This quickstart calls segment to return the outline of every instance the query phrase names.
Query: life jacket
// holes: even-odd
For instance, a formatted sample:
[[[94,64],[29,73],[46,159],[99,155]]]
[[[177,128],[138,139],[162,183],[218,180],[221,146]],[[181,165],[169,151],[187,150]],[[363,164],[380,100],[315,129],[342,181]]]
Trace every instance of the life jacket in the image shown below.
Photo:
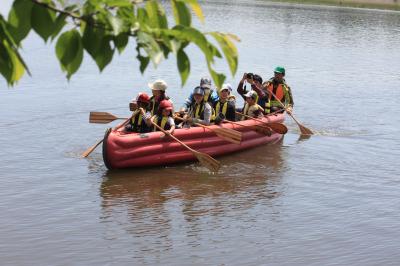
[[[193,118],[195,118],[203,120],[204,118],[204,106],[205,102],[203,101],[199,104],[194,103],[193,108]]]
[[[255,117],[254,114],[257,111],[261,111],[263,108],[257,104],[251,105],[251,106],[246,102],[243,109],[243,114],[248,116]],[[248,119],[244,116],[242,116],[241,120],[245,120]]]
[[[170,98],[164,94],[165,95],[162,95],[158,101],[156,100],[154,96],[151,96],[150,101],[149,107],[148,108],[148,112],[149,110],[151,112],[151,116],[155,115],[157,113],[158,107],[161,101],[164,100],[169,100]]]
[[[228,109],[228,101],[227,101],[223,103],[222,103],[219,101],[218,101],[215,106],[215,113],[217,114],[222,113],[225,117]]]
[[[288,93],[288,87],[285,81],[279,83],[275,82],[274,82],[273,78],[267,82],[266,87],[268,91],[271,92],[276,95],[276,99],[271,93],[269,95],[269,101],[265,109],[266,109],[266,113],[270,113],[271,107],[281,107],[281,104],[278,102],[281,101],[283,103],[287,102],[286,101],[286,97]],[[279,99],[279,101],[276,100]]]
[[[170,116],[157,116],[156,124],[165,130],[167,130],[171,129],[171,126],[169,122],[168,123],[169,117]],[[159,130],[155,127],[154,130],[155,131]]]
[[[131,120],[130,118],[130,123],[132,126],[132,131],[135,132],[140,133],[144,133],[149,131],[149,129],[147,125],[143,120],[143,116],[140,112],[132,116]]]

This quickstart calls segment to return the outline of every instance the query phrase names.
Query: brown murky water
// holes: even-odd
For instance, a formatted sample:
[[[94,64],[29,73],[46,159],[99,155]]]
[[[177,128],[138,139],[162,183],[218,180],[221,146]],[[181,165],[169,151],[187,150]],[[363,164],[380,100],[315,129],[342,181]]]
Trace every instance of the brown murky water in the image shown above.
[[[240,36],[242,41],[238,46],[241,55],[238,76],[227,81],[237,85],[242,72],[253,71],[268,79],[275,64],[287,67],[287,80],[294,92],[296,118],[320,133],[308,139],[299,139],[297,126],[287,117],[289,132],[281,143],[219,158],[223,165],[221,172],[213,176],[196,163],[163,168],[127,170],[109,172],[103,165],[100,148],[88,159],[80,159],[78,155],[102,137],[106,126],[87,123],[89,111],[107,111],[119,115],[128,115],[128,102],[137,92],[145,90],[148,81],[162,76],[170,86],[168,92],[178,105],[206,72],[202,57],[194,47],[191,51],[192,73],[187,86],[181,90],[174,60],[163,63],[156,71],[150,69],[144,77],[140,76],[136,63],[130,63],[135,55],[133,46],[100,75],[94,63],[87,59],[69,84],[59,69],[51,45],[46,46],[32,34],[24,44],[24,54],[33,74],[33,78],[25,77],[16,88],[9,89],[1,80],[0,89],[0,265],[330,265],[399,265],[400,261],[400,178],[399,166],[400,86],[400,13],[381,11],[269,4],[258,1],[215,1],[203,5],[207,23],[203,27],[207,30],[231,31]]]

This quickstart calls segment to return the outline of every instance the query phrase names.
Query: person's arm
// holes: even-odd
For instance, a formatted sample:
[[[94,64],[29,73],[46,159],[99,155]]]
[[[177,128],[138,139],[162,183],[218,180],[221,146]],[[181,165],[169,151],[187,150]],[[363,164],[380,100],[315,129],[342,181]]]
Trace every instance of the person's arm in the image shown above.
[[[170,129],[168,131],[171,135],[173,134],[176,126],[175,125],[174,119],[171,117],[169,117],[168,122],[170,125]]]
[[[266,96],[266,95],[263,89],[262,90],[262,86],[258,84],[253,81],[251,84],[252,85],[252,89],[255,91],[256,91],[257,94],[260,99],[264,99]]]
[[[248,92],[244,89],[246,88],[243,88],[244,80],[245,82],[247,73],[244,73],[244,74],[241,80],[238,85],[237,90],[237,91],[239,94],[239,96],[240,94],[245,101],[245,97],[244,95]]]
[[[149,112],[145,112],[143,116],[143,120],[144,120],[147,126],[151,128],[152,126],[151,119],[156,116],[151,117],[151,113]],[[141,109],[143,110],[142,107]]]

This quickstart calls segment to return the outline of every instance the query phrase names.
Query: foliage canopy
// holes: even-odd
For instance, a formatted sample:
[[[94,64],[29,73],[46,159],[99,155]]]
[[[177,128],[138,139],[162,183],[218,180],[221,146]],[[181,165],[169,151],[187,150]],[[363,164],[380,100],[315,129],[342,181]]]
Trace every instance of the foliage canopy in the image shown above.
[[[80,4],[70,4],[65,0],[15,0],[6,20],[0,13],[0,73],[7,81],[9,85],[14,85],[29,70],[19,52],[23,41],[32,29],[46,42],[56,40],[55,52],[61,67],[68,79],[78,70],[82,62],[85,51],[92,57],[101,72],[112,60],[115,52],[122,53],[130,40],[136,44],[137,59],[140,63],[140,70],[143,74],[151,61],[156,66],[171,54],[177,57],[177,67],[181,77],[182,85],[184,85],[190,73],[190,61],[185,49],[190,43],[196,45],[204,55],[209,72],[217,87],[221,87],[225,79],[225,75],[214,70],[213,66],[215,59],[224,56],[233,76],[236,72],[238,63],[238,55],[234,41],[240,41],[235,35],[215,31],[211,32],[202,32],[192,26],[192,11],[204,23],[204,18],[202,10],[197,0],[170,0],[175,24],[169,27],[164,5],[155,0],[146,1],[136,0],[85,0]],[[210,38],[214,40],[218,47],[211,42]]]

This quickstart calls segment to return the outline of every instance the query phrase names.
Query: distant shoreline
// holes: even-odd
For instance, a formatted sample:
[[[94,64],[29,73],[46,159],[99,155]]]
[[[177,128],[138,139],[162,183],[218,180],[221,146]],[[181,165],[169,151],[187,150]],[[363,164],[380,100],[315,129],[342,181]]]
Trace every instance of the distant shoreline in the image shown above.
[[[268,0],[274,2],[283,2],[290,3],[307,4],[324,5],[339,6],[349,7],[366,8],[379,9],[392,10],[396,10],[400,11],[400,0]]]

